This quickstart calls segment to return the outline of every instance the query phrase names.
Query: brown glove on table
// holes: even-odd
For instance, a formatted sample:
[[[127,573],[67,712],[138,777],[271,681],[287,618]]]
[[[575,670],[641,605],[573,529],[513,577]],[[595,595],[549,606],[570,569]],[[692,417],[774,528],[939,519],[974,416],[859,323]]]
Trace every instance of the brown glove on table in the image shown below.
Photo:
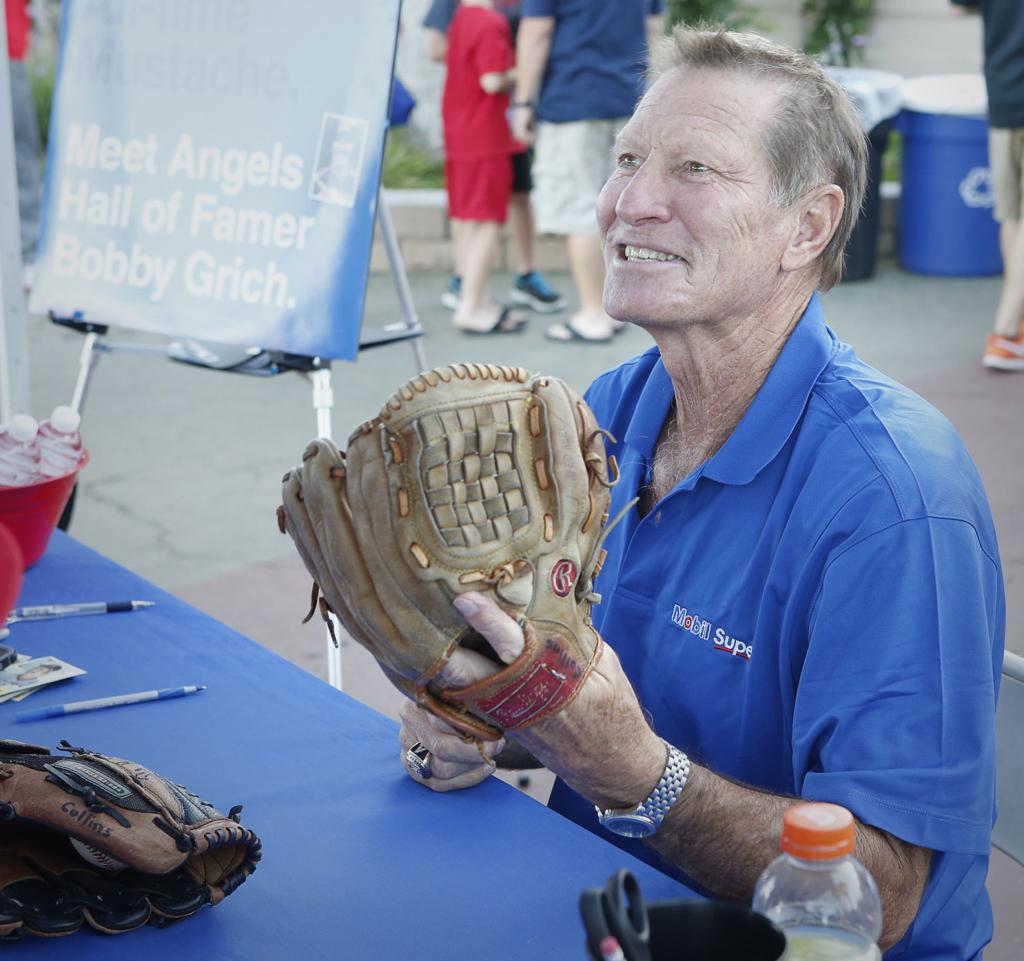
[[[104,933],[123,933],[151,921],[162,924],[190,916],[207,904],[217,905],[253,872],[262,854],[259,838],[239,823],[240,806],[225,816],[194,794],[140,764],[61,743],[68,756],[50,754],[49,748],[0,739],[0,940],[15,939],[26,933],[49,936],[74,933],[85,922]]]

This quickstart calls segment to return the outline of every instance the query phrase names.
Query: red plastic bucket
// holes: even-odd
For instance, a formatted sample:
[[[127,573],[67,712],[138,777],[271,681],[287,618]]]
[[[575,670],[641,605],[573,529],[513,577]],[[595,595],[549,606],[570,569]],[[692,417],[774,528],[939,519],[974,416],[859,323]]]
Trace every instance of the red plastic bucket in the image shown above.
[[[17,600],[21,584],[24,565],[19,545],[2,521],[0,521],[0,628]]]
[[[51,535],[72,492],[78,473],[88,462],[88,453],[83,451],[83,456],[77,471],[26,487],[0,487],[0,523],[7,527],[19,544],[26,570],[39,560],[44,553]]]

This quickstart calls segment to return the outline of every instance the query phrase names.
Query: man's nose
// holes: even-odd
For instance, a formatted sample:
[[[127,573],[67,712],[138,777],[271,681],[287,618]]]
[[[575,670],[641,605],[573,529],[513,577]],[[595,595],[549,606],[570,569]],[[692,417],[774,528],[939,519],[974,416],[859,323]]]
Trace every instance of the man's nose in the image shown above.
[[[671,218],[671,210],[668,204],[669,186],[656,167],[647,161],[629,178],[617,199],[615,208],[617,217],[622,221],[633,224],[649,221],[665,222]]]

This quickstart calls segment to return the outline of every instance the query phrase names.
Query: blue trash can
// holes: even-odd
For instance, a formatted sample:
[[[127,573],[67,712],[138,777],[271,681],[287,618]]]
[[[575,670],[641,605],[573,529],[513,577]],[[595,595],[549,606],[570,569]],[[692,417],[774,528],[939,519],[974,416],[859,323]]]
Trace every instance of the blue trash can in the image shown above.
[[[903,136],[899,256],[902,267],[912,272],[944,276],[977,276],[997,274],[1002,271],[998,226],[992,216],[993,196],[988,154],[985,87],[983,76],[970,74],[914,78],[904,84],[903,111],[897,116],[896,127]]]

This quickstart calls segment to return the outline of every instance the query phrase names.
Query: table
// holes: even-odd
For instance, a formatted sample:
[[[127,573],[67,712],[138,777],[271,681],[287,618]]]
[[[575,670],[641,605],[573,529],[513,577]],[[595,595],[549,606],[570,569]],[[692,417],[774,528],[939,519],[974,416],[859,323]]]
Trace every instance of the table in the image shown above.
[[[254,875],[221,905],[162,931],[151,926],[114,938],[85,931],[57,940],[28,939],[2,948],[4,961],[42,957],[80,961],[126,958],[260,961],[366,959],[583,959],[586,951],[576,903],[581,889],[602,884],[620,866],[634,871],[648,900],[690,896],[688,889],[496,779],[470,790],[440,796],[411,781],[399,766],[396,723],[57,531],[43,559],[27,573],[19,605],[129,599],[156,601],[147,611],[15,624],[9,643],[34,656],[55,654],[89,673],[33,695],[23,706],[39,707],[119,693],[189,684],[207,684],[208,690],[192,696],[34,722],[14,723],[15,703],[0,704],[2,735],[55,747],[60,740],[140,761],[197,792],[226,812],[234,803],[244,803],[243,823],[261,836],[265,856]]]

